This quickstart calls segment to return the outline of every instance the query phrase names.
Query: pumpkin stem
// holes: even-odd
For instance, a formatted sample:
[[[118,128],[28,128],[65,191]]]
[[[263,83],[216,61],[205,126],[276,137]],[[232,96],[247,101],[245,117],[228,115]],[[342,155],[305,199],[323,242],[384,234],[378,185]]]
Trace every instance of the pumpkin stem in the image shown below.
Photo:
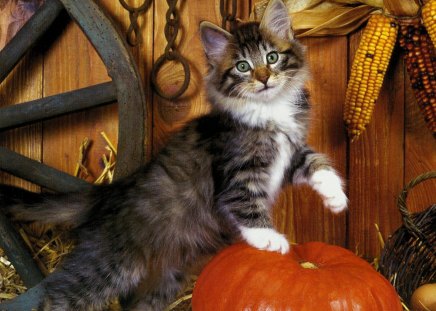
[[[303,268],[308,269],[318,269],[318,267],[315,263],[307,261],[303,261],[305,262],[300,262],[300,264]]]

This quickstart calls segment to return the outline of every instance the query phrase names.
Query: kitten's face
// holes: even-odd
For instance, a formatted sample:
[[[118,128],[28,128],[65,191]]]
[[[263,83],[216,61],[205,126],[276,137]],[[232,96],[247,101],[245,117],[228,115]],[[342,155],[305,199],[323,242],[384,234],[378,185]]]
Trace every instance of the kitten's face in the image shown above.
[[[202,39],[210,66],[208,81],[208,86],[214,93],[227,98],[266,102],[293,90],[301,88],[305,81],[307,74],[305,68],[304,49],[297,41],[293,40],[293,35],[290,29],[290,22],[286,8],[280,0],[272,0],[266,11],[261,23],[252,22],[240,25],[232,35],[208,23],[205,27],[202,23]]]
[[[295,41],[284,40],[260,28],[259,23],[249,23],[239,27],[230,41],[226,49],[227,51],[214,73],[214,84],[218,91],[228,97],[232,97],[245,98],[253,100],[270,100],[284,92],[293,88],[301,78],[297,75],[304,65],[303,50]]]

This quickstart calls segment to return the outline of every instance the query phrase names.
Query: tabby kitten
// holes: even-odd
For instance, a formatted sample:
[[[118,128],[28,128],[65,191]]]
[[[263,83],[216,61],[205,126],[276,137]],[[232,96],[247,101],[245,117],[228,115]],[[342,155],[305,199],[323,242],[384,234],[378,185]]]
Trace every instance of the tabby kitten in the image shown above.
[[[0,200],[3,210],[17,220],[47,223],[68,223],[72,225],[77,236],[77,246],[65,259],[61,267],[44,281],[45,295],[38,310],[78,310],[99,309],[112,297],[135,297],[130,306],[131,310],[162,310],[181,288],[188,272],[202,257],[216,253],[223,246],[241,239],[256,248],[283,253],[289,252],[289,244],[285,237],[273,228],[271,218],[271,205],[284,182],[308,183],[321,195],[326,206],[336,213],[345,210],[347,203],[341,181],[324,156],[314,152],[306,144],[309,106],[304,88],[308,73],[303,47],[294,39],[286,8],[281,0],[271,0],[261,21],[242,24],[231,34],[205,21],[200,26],[201,39],[210,66],[205,81],[209,99],[213,106],[211,113],[189,122],[149,164],[138,170],[134,175],[109,185],[94,187],[87,193],[49,194],[36,194],[6,186],[1,187]]]

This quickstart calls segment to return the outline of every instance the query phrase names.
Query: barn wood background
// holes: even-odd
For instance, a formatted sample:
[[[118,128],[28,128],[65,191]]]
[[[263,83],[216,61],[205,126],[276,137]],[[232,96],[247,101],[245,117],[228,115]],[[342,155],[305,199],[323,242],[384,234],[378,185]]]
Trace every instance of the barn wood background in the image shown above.
[[[396,206],[396,198],[405,183],[422,172],[436,169],[436,145],[421,116],[410,89],[399,49],[395,50],[371,124],[357,142],[348,145],[342,120],[342,113],[348,73],[361,33],[359,31],[348,36],[337,37],[305,38],[301,40],[308,48],[308,57],[312,72],[312,78],[308,85],[313,101],[312,123],[309,142],[315,149],[329,155],[337,169],[346,180],[349,199],[349,212],[339,215],[333,215],[322,207],[322,202],[307,186],[288,187],[282,192],[274,209],[276,227],[295,242],[318,240],[348,247],[369,258],[379,255],[380,246],[374,224],[378,224],[385,238],[402,224]],[[161,148],[171,133],[190,119],[208,111],[209,107],[203,89],[202,77],[206,69],[198,34],[199,21],[207,20],[220,24],[219,0],[205,1],[182,1],[178,5],[182,25],[178,37],[178,50],[189,60],[192,70],[190,87],[182,98],[173,102],[163,100],[151,92],[149,75],[152,64],[163,52],[166,44],[163,34],[167,5],[165,1],[158,1],[139,19],[143,43],[132,50],[143,78],[147,96],[147,109],[150,122],[145,140],[149,158]],[[110,80],[100,58],[79,28],[65,14],[0,86],[0,106],[10,105],[92,85]],[[74,114],[0,133],[0,145],[8,147],[22,154],[72,174],[75,168],[81,143],[86,136],[94,142],[87,156],[87,164],[93,177],[97,176],[102,168],[101,158],[106,144],[99,133],[104,130],[113,142],[117,142],[117,106],[111,105]],[[408,201],[412,211],[420,211],[435,202],[436,182],[426,182],[413,189]],[[169,63],[161,69],[158,80],[166,91],[177,89],[183,79],[182,66]],[[99,4],[107,10],[124,33],[129,25],[128,13],[115,0],[99,0]],[[10,0],[0,11],[0,48],[4,46],[6,37],[5,19],[16,0]],[[0,181],[38,191],[39,187],[0,172]],[[247,19],[254,1],[238,1],[238,18]],[[129,0],[131,6],[140,6],[143,0]]]

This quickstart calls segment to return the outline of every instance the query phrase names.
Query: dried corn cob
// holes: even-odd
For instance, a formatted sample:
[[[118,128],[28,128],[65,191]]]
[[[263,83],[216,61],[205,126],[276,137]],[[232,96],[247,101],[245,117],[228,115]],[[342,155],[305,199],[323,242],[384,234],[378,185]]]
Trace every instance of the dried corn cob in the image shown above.
[[[426,27],[427,31],[428,32],[433,43],[434,44],[436,44],[436,0],[429,0],[429,1],[425,3],[423,7],[421,12],[424,25]]]
[[[405,56],[406,68],[410,78],[410,82],[416,98],[419,107],[429,128],[432,132],[435,138],[436,136],[436,58],[434,46],[425,28],[419,19],[413,20],[404,20],[400,21],[400,29],[399,40],[400,46],[405,50]]]
[[[344,118],[347,128],[349,136],[353,142],[364,130],[366,126],[370,121],[373,110],[381,88],[382,84],[396,40],[398,29],[396,22],[393,18],[380,14],[375,14],[370,17],[367,25],[364,31],[358,48],[356,52],[352,67],[347,89],[344,111]]]

